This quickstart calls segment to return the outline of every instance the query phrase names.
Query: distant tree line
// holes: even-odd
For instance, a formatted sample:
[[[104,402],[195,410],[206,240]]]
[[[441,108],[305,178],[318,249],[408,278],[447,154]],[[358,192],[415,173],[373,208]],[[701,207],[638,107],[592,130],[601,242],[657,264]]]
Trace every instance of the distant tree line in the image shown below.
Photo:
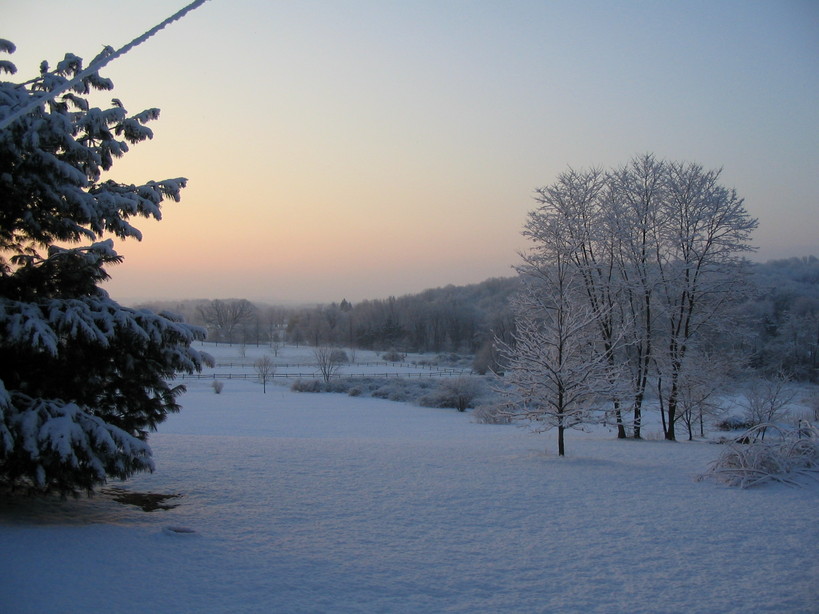
[[[782,371],[792,378],[801,381],[819,382],[819,259],[813,255],[808,257],[771,260],[764,264],[755,264],[752,270],[755,293],[739,307],[745,317],[751,368],[769,375]]]
[[[481,283],[463,286],[448,286],[405,296],[368,300],[353,304],[346,300],[321,305],[294,307],[253,303],[245,299],[195,300],[153,303],[147,306],[179,313],[187,321],[207,328],[209,342],[252,345],[282,344],[320,346],[339,346],[379,351],[457,353],[475,355],[476,368],[481,371],[494,366],[493,339],[495,335],[506,342],[513,342],[515,323],[510,299],[520,288],[519,277],[489,279]],[[742,319],[738,337],[751,368],[763,374],[786,372],[795,380],[819,382],[819,258],[811,256],[750,264],[748,273],[751,292],[735,308]],[[726,344],[716,335],[711,345]]]
[[[339,346],[380,351],[450,353],[460,353],[483,357],[484,369],[491,365],[493,341],[495,337],[511,340],[515,322],[508,301],[519,287],[518,278],[493,278],[478,284],[430,289],[418,294],[362,301],[354,305],[346,300],[316,306],[290,307],[254,304],[245,299],[194,300],[151,304],[178,313],[188,321],[207,328],[209,342],[255,345],[288,343],[292,345]]]

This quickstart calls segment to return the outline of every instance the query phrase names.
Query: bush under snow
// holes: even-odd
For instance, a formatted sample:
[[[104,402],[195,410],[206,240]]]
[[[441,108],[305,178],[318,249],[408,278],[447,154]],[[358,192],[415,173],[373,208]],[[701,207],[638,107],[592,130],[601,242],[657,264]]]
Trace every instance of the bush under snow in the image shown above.
[[[798,477],[809,475],[815,476],[819,470],[819,429],[806,423],[794,429],[784,429],[772,424],[759,425],[750,429],[727,446],[720,456],[711,464],[706,472],[698,477],[699,480],[710,478],[728,485],[746,488],[773,481],[794,485],[798,484]],[[763,438],[766,431],[770,433],[767,442]]]

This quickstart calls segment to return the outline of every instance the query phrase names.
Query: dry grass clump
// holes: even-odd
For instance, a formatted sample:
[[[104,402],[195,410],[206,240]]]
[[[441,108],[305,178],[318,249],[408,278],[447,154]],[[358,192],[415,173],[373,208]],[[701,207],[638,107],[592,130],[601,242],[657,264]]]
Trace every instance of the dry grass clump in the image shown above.
[[[713,479],[726,484],[743,488],[748,488],[768,482],[779,482],[791,485],[799,485],[799,477],[808,476],[816,477],[819,470],[819,429],[805,422],[792,429],[784,429],[776,425],[768,424],[758,425],[748,430],[732,442],[727,444],[723,452],[698,479]]]

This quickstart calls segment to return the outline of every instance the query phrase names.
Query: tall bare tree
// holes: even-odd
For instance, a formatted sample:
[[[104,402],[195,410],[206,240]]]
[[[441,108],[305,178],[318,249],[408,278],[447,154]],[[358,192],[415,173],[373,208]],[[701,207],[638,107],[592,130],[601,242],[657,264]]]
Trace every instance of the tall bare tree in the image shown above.
[[[629,343],[623,345],[626,364],[630,375],[630,388],[633,437],[640,439],[642,426],[642,409],[653,364],[654,320],[654,293],[656,281],[654,265],[658,251],[657,230],[664,223],[660,216],[661,205],[665,196],[665,178],[666,164],[650,154],[634,157],[627,165],[610,172],[607,178],[608,190],[604,223],[614,237],[612,257],[617,269],[617,281],[620,286],[620,308],[629,327]]]
[[[256,315],[256,307],[246,299],[221,300],[215,299],[198,307],[199,314],[204,322],[216,335],[218,339],[230,343],[234,343],[234,333],[241,324],[251,321]]]
[[[749,215],[737,193],[719,185],[720,170],[706,171],[698,164],[679,162],[667,163],[667,193],[660,218],[664,222],[655,229],[659,242],[656,257],[658,280],[657,296],[663,325],[664,360],[656,362],[662,367],[659,375],[665,383],[665,389],[659,388],[666,396],[668,422],[665,438],[675,440],[675,424],[686,357],[701,329],[722,316],[741,290],[743,281],[741,254],[751,251],[750,236],[759,223]]]

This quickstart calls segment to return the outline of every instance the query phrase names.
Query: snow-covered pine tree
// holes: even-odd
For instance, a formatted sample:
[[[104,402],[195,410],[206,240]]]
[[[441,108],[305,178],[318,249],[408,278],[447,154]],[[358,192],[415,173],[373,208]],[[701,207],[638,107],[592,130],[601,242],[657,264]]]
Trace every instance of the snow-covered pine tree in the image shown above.
[[[171,382],[176,373],[198,371],[210,358],[190,347],[194,340],[204,338],[204,330],[185,324],[176,316],[126,308],[111,299],[98,285],[108,277],[105,266],[120,262],[109,236],[141,239],[141,234],[129,221],[137,216],[159,219],[161,203],[167,198],[177,201],[186,179],[151,181],[143,185],[127,185],[103,179],[103,173],[135,143],[153,137],[146,123],[159,115],[153,108],[130,117],[118,99],[107,109],[93,108],[85,97],[92,90],[111,90],[114,84],[94,72],[58,98],[48,95],[82,70],[82,59],[69,53],[53,70],[43,61],[39,77],[22,83],[0,82],[0,121],[37,97],[44,102],[0,131],[0,487],[66,494],[90,491],[109,477],[124,478],[138,471],[154,469],[146,434],[179,408],[175,398],[185,389]],[[0,59],[0,73],[15,74],[15,65]],[[14,44],[0,40],[0,52],[13,53]]]

